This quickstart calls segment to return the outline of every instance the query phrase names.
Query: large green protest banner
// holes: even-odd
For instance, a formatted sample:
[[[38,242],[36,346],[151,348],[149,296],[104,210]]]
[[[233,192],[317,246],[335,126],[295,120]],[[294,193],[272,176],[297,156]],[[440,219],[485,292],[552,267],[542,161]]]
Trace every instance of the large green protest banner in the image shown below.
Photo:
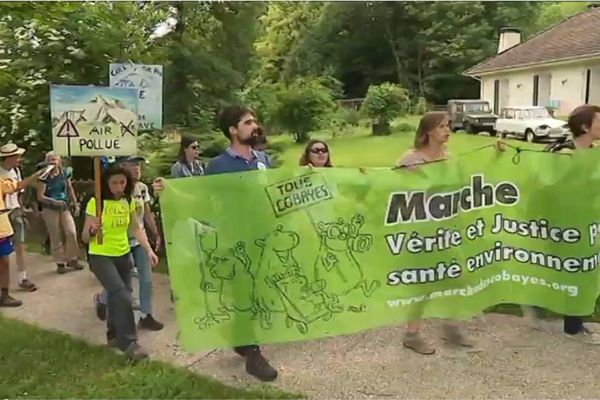
[[[599,290],[598,266],[600,246],[597,242],[600,218],[600,151],[592,150],[571,156],[537,152],[508,152],[498,155],[494,148],[486,148],[445,161],[428,164],[415,170],[319,168],[280,169],[170,180],[161,199],[171,281],[175,296],[181,343],[190,350],[258,343],[302,340],[342,334],[429,317],[465,319],[493,305],[504,303],[536,305],[565,315],[591,315]]]

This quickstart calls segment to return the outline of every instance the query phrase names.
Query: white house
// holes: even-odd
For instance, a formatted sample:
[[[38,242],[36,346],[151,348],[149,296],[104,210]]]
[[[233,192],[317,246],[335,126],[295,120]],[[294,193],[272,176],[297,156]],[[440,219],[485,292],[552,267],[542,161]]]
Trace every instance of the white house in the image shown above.
[[[521,42],[521,34],[517,28],[503,28],[500,34],[498,54],[470,68],[464,74],[480,81],[480,98],[489,102],[496,114],[502,107],[537,105],[555,108],[558,115],[566,115],[575,107],[582,104],[600,104],[600,7],[590,7],[587,11],[576,14],[538,33],[525,42]]]

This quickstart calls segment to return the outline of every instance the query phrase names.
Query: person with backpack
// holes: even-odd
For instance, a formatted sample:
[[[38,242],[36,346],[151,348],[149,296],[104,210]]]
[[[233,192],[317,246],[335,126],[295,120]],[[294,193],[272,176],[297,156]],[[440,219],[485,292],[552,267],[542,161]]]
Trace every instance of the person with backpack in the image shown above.
[[[558,153],[571,153],[593,148],[596,146],[596,142],[600,139],[600,106],[596,105],[583,105],[574,109],[569,116],[568,121],[568,125],[574,139],[552,143],[546,146],[544,150],[549,152]],[[582,316],[563,316],[564,321],[563,326],[563,331],[566,337],[580,341],[589,344],[596,345],[600,345],[600,335],[591,331],[591,330],[584,326]],[[539,308],[523,306],[523,313],[537,325],[539,321]]]
[[[222,153],[210,161],[205,171],[205,175],[240,172],[256,170],[264,170],[270,167],[270,160],[264,152],[253,150],[259,139],[260,128],[254,111],[245,106],[236,105],[225,108],[219,116],[219,127],[230,143],[229,147]],[[263,381],[274,381],[278,375],[277,369],[273,368],[262,354],[260,347],[256,345],[236,346],[233,351],[245,359],[245,367],[247,373]],[[157,178],[152,186],[155,193],[163,192],[166,181],[162,178]]]
[[[148,257],[151,267],[156,266],[158,259],[150,245],[145,233],[140,227],[136,212],[136,204],[133,200],[134,181],[127,170],[118,165],[112,165],[101,175],[101,199],[91,198],[86,207],[85,221],[82,231],[82,241],[89,244],[88,256],[90,269],[107,292],[108,311],[106,336],[108,344],[123,351],[130,360],[137,361],[145,358],[149,355],[138,345],[131,293],[131,252],[129,238],[131,233]],[[96,214],[96,201],[101,202],[101,223]],[[102,241],[98,240],[98,234],[102,234]]]

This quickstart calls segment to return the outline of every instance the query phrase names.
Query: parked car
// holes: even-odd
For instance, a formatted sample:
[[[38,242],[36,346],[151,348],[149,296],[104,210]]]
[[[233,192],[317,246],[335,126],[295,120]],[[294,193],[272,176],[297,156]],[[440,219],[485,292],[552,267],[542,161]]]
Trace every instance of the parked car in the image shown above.
[[[553,118],[545,107],[537,106],[526,106],[522,107],[507,107],[502,109],[495,125],[495,129],[503,135],[510,134],[530,142],[563,140],[570,136],[570,131],[566,122],[558,119]]]
[[[447,109],[451,120],[451,128],[454,132],[461,129],[473,134],[483,131],[488,131],[493,137],[496,133],[494,127],[497,117],[492,111],[488,102],[483,100],[452,99],[448,101]]]

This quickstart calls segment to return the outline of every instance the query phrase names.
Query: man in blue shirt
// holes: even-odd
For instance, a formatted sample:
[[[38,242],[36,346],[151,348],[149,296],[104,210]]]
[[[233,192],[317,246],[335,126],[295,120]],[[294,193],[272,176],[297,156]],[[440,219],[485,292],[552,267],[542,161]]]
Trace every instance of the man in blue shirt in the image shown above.
[[[230,145],[224,152],[210,161],[205,171],[205,175],[240,172],[255,170],[263,170],[270,167],[270,161],[265,153],[252,149],[260,140],[260,129],[254,113],[250,108],[243,106],[230,106],[223,110],[219,119],[219,126],[224,135],[229,139]],[[262,355],[260,347],[256,345],[234,347],[235,352],[245,358],[245,365],[247,373],[263,381],[271,381],[277,378],[277,372]],[[156,193],[162,191],[164,187],[164,181],[159,179],[153,184],[153,188]]]

